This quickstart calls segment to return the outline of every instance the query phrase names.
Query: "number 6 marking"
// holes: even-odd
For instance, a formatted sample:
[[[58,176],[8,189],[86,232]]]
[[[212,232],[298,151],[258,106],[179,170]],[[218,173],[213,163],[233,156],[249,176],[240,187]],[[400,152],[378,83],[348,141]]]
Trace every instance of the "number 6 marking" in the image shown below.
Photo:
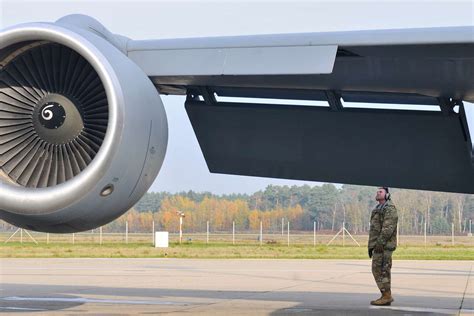
[[[53,117],[53,112],[51,110],[47,110],[47,109],[52,107],[55,105],[51,104],[43,108],[42,112],[41,113],[43,119],[46,120],[51,120]]]

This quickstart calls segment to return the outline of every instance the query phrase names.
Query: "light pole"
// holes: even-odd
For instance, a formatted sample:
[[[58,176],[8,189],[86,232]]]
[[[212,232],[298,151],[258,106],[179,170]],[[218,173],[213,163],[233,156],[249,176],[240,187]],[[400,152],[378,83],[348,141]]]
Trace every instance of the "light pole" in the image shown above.
[[[179,242],[181,245],[182,241],[182,227],[183,219],[185,216],[184,212],[176,211],[178,212],[176,212],[179,217]]]

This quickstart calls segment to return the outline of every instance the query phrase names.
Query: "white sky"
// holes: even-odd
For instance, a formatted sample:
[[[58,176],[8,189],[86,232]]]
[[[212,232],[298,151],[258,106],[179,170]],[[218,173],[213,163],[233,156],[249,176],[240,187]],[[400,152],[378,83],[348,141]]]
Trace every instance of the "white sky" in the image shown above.
[[[89,15],[97,19],[111,31],[135,39],[143,39],[279,33],[308,32],[421,27],[474,25],[474,1],[288,1],[114,1],[42,1],[0,0],[0,28],[26,22],[54,21],[67,14],[80,13]],[[218,194],[223,193],[242,192],[251,193],[271,184],[301,185],[305,183],[312,185],[319,183],[311,182],[213,174],[209,172],[193,131],[184,109],[184,97],[167,96],[163,98],[170,128],[168,150],[163,167],[150,190],[175,192],[184,190],[211,191]]]

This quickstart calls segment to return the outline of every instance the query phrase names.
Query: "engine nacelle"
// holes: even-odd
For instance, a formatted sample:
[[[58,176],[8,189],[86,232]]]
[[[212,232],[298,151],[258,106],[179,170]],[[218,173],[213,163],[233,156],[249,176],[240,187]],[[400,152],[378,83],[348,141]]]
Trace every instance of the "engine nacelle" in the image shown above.
[[[161,167],[165,156],[168,134],[166,115],[159,94],[145,73],[124,54],[126,39],[112,35],[98,22],[88,17],[75,15],[61,19],[55,23],[30,23],[7,29],[0,33],[0,218],[19,227],[32,230],[61,233],[83,231],[103,225],[120,216],[138,201],[153,182]]]

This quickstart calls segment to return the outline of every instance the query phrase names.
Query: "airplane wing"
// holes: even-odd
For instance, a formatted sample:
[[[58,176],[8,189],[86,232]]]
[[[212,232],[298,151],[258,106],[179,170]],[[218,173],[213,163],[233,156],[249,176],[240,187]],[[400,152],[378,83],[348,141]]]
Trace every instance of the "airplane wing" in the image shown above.
[[[474,27],[453,27],[247,36],[137,41],[129,41],[127,47],[128,56],[145,71],[161,94],[187,94],[186,109],[210,171],[217,173],[373,185],[456,192],[474,193],[473,147],[472,138],[474,120],[468,102],[474,102]],[[398,110],[367,108],[367,104],[406,104],[406,109]],[[266,104],[241,103],[242,98],[268,99]],[[292,99],[292,105],[277,105],[270,99]],[[303,106],[308,101],[325,101],[326,106]],[[351,108],[361,103],[365,108]],[[350,101],[352,107],[343,106]],[[233,101],[228,97],[241,98]]]
[[[218,173],[396,187],[466,193],[474,193],[473,146],[474,134],[474,72],[474,27],[459,27],[226,37],[137,41],[113,34],[93,18],[81,15],[69,15],[53,23],[27,23],[0,31],[0,218],[23,228],[40,231],[65,233],[88,230],[106,224],[131,208],[149,188],[160,170],[167,149],[168,131],[166,115],[159,93],[186,95],[185,107],[210,171]],[[394,110],[391,104],[401,105],[401,109]]]

